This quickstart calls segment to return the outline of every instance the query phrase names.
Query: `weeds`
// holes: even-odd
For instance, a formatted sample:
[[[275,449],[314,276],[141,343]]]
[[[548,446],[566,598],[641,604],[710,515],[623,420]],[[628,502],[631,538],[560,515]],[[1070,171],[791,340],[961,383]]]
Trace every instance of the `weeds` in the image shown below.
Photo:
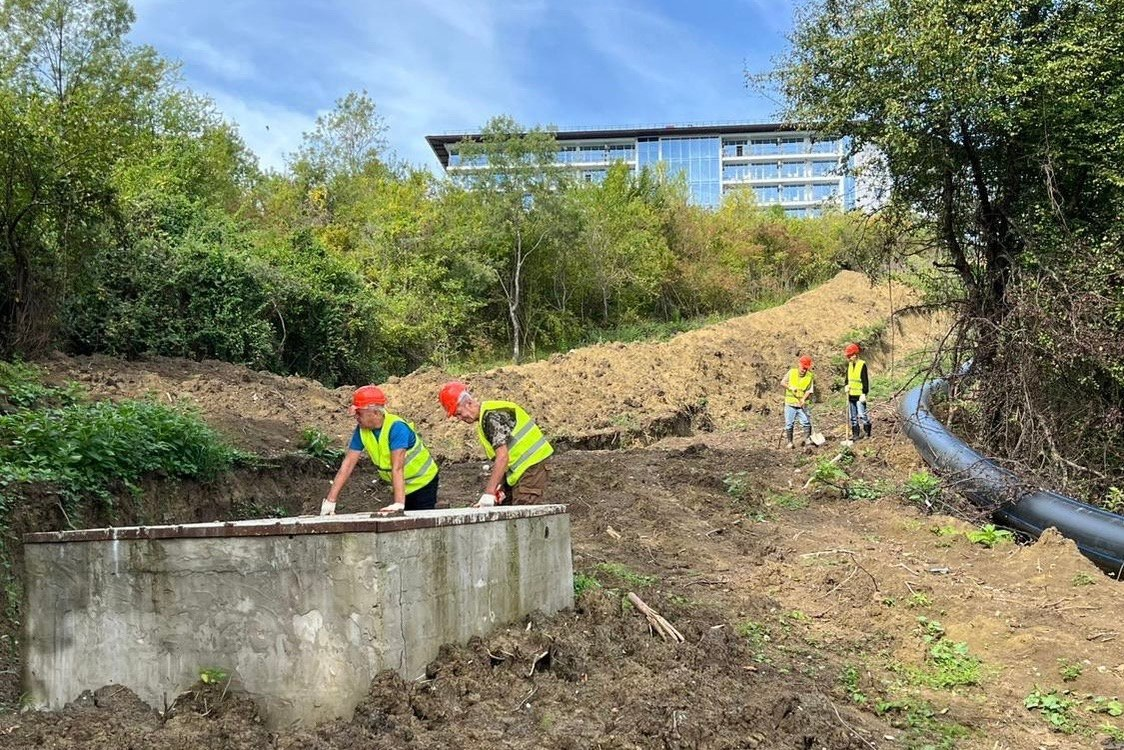
[[[967,643],[946,640],[944,627],[937,621],[922,617],[918,617],[922,640],[929,645],[926,655],[927,669],[910,670],[910,675],[915,683],[936,688],[949,689],[954,687],[976,685],[980,681],[981,661],[970,654]]]
[[[728,495],[739,500],[745,497],[749,488],[749,482],[748,473],[744,471],[740,471],[734,473],[728,474],[723,480]]]
[[[922,592],[914,592],[907,598],[907,605],[911,608],[921,608],[931,606],[932,602],[931,598]]]
[[[903,488],[903,493],[907,500],[928,509],[932,508],[934,503],[940,498],[941,484],[939,479],[927,471],[923,470],[910,475]]]
[[[1072,585],[1076,587],[1092,585],[1095,581],[1094,577],[1088,573],[1083,571],[1075,574],[1072,579]]]
[[[580,598],[583,593],[593,590],[602,588],[601,584],[595,577],[580,573],[576,573],[573,578],[573,588],[575,598]]]
[[[619,563],[599,563],[595,569],[599,572],[610,575],[633,587],[642,588],[650,586],[658,580],[655,577],[642,575]]]
[[[1045,693],[1036,688],[1024,701],[1024,706],[1030,710],[1038,710],[1052,730],[1064,733],[1071,733],[1075,728],[1070,711],[1076,702],[1066,696],[1069,692],[1059,693],[1056,689]]]
[[[785,493],[781,494],[770,495],[766,500],[766,504],[770,506],[777,507],[787,510],[799,510],[808,507],[808,501],[806,497],[792,493]]]
[[[306,428],[301,433],[302,444],[300,450],[310,456],[332,462],[336,462],[343,458],[345,451],[332,446],[332,438],[325,433],[313,428]]]
[[[903,730],[905,734],[903,746],[936,750],[952,750],[958,740],[967,737],[970,733],[967,728],[957,723],[940,718],[946,711],[937,711],[926,701],[902,700],[879,702],[875,707],[876,714],[885,718],[891,726]]]
[[[1064,658],[1058,658],[1059,669],[1059,673],[1064,682],[1072,682],[1077,680],[1083,672],[1084,667],[1080,661],[1072,662]]]
[[[840,683],[848,697],[852,702],[858,705],[866,705],[869,699],[861,689],[860,684],[860,679],[861,675],[859,669],[854,666],[846,666],[842,671],[840,677]]]
[[[208,685],[219,684],[227,681],[230,676],[228,671],[219,667],[210,667],[199,670],[199,678],[202,683]]]
[[[1014,535],[1009,531],[1001,529],[997,529],[994,524],[987,524],[982,526],[979,530],[966,532],[966,536],[971,543],[983,545],[989,549],[1002,544],[1014,541]]]

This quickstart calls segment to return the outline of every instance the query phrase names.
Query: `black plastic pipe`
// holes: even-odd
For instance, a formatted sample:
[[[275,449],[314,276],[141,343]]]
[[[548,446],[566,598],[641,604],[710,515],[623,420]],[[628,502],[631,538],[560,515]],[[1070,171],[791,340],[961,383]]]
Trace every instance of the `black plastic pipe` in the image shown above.
[[[1118,580],[1124,571],[1124,517],[1051,491],[1029,489],[1016,475],[982,456],[949,432],[931,412],[931,394],[948,388],[946,379],[934,379],[905,394],[898,405],[905,432],[928,464],[952,481],[955,490],[983,509],[992,509],[996,522],[1035,538],[1048,528],[1054,527],[1064,536],[1074,541],[1083,554]]]

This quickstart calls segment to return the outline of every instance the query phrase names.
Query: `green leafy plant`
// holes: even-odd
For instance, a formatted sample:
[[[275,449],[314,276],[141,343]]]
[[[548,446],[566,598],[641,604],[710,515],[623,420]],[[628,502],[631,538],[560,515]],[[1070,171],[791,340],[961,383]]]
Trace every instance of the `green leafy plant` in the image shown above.
[[[1075,574],[1072,579],[1072,585],[1076,587],[1092,585],[1096,579],[1087,572],[1082,571]]]
[[[998,545],[1014,541],[1014,535],[1010,531],[996,528],[994,524],[985,524],[978,530],[966,532],[966,536],[972,543],[982,545],[990,549]]]
[[[835,462],[828,458],[824,457],[816,460],[814,469],[811,476],[811,483],[825,486],[840,487],[847,481],[848,477],[846,471]]]
[[[301,448],[302,452],[314,457],[332,461],[338,461],[343,457],[344,451],[332,446],[332,438],[325,433],[313,428],[307,428],[302,431],[301,437],[302,441]]]
[[[866,705],[868,702],[868,698],[862,690],[860,686],[861,673],[858,667],[852,666],[846,666],[842,671],[840,677],[840,682],[849,699],[854,703],[860,705]]]
[[[857,480],[849,484],[846,492],[847,498],[858,500],[877,500],[885,495],[885,491],[878,486],[869,484],[862,480]]]
[[[1117,486],[1113,486],[1108,489],[1103,503],[1103,507],[1111,512],[1120,514],[1124,512],[1124,489]]]
[[[911,608],[919,608],[931,606],[932,602],[931,598],[923,592],[914,592],[907,598],[907,605]]]
[[[727,494],[736,499],[743,499],[747,494],[749,487],[749,481],[748,473],[744,471],[739,471],[725,476],[723,480]]]
[[[1059,669],[1059,673],[1064,682],[1072,682],[1079,678],[1083,672],[1084,668],[1083,664],[1078,661],[1070,661],[1064,658],[1058,658]]]
[[[1027,709],[1039,711],[1052,730],[1070,734],[1075,728],[1070,711],[1076,701],[1066,697],[1068,692],[1059,693],[1056,689],[1045,693],[1037,688],[1024,700],[1024,705]]]
[[[903,488],[903,494],[909,501],[928,509],[932,507],[941,494],[941,484],[939,479],[927,471],[924,470],[912,473]]]
[[[202,683],[206,685],[214,685],[226,682],[230,676],[228,671],[219,667],[210,667],[199,670],[199,678]]]
[[[1101,696],[1093,696],[1092,703],[1087,709],[1089,712],[1106,714],[1113,717],[1118,717],[1124,715],[1124,705],[1118,698],[1108,698]]]
[[[887,719],[891,726],[901,729],[905,734],[903,746],[911,748],[922,748],[926,750],[952,750],[956,745],[957,741],[971,734],[967,728],[957,723],[941,718],[946,711],[938,711],[927,702],[910,699],[878,702],[875,706],[875,713]]]

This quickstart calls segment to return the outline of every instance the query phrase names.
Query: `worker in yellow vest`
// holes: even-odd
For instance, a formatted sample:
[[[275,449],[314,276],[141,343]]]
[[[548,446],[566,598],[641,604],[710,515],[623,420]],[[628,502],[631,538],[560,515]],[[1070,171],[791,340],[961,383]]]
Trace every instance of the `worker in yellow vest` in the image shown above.
[[[447,414],[469,424],[476,423],[478,439],[493,466],[483,492],[475,507],[484,507],[504,503],[518,505],[542,503],[549,474],[548,459],[553,453],[553,448],[533,419],[523,408],[513,402],[496,400],[480,401],[471,394],[464,383],[454,381],[446,384],[439,393],[439,400]]]
[[[383,513],[434,509],[436,505],[439,480],[437,465],[413,426],[398,416],[386,411],[387,397],[381,389],[372,384],[356,389],[349,412],[357,422],[349,447],[326,498],[322,501],[321,515],[334,515],[339,495],[365,450],[374,463],[381,479],[391,485],[393,502],[378,512]]]
[[[847,362],[847,390],[852,440],[856,441],[860,439],[860,422],[867,438],[871,438],[872,426],[867,406],[867,399],[869,392],[869,379],[867,367],[865,361],[859,358],[861,347],[855,343],[847,343],[844,352]]]
[[[787,447],[791,449],[795,447],[793,434],[796,420],[799,420],[803,428],[804,436],[801,446],[812,444],[812,425],[807,403],[814,393],[813,359],[805,354],[799,358],[796,367],[791,368],[782,383],[785,391],[785,435]]]

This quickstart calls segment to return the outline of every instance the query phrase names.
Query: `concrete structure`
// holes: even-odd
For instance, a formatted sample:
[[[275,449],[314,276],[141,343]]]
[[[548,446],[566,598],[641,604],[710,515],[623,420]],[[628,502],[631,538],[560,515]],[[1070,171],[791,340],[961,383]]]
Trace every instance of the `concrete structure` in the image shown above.
[[[752,190],[760,206],[780,205],[789,216],[804,217],[817,216],[828,203],[846,211],[855,207],[855,181],[846,171],[848,154],[843,141],[818,138],[814,132],[779,123],[729,123],[710,125],[685,125],[611,129],[565,130],[554,132],[559,148],[557,162],[573,170],[583,181],[600,182],[613,162],[625,162],[633,172],[664,162],[669,176],[685,173],[693,203],[716,208],[724,195],[736,190]],[[462,141],[480,137],[475,133],[427,136],[427,141],[442,165],[452,175],[475,168],[461,160],[456,146]]]
[[[271,726],[309,725],[339,717],[348,718],[378,672],[392,668],[408,679],[419,677],[444,642],[461,642],[536,610],[551,613],[573,605],[569,516],[562,505],[426,511],[393,518],[359,515],[28,534],[25,541],[27,591],[25,689],[32,706],[57,710],[86,690],[113,683],[127,686],[157,709],[197,682],[203,669],[218,668],[232,675],[232,684],[255,697]]]

